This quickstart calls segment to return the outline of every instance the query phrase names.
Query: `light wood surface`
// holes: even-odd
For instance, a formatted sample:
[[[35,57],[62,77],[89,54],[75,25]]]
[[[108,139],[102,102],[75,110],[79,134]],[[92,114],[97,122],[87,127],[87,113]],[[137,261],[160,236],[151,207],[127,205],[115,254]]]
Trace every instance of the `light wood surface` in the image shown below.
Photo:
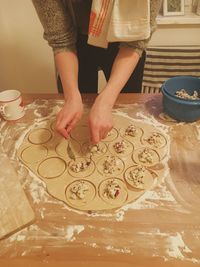
[[[168,162],[169,168],[162,183],[151,190],[134,204],[121,210],[101,214],[93,212],[87,213],[77,212],[69,208],[63,203],[56,200],[47,194],[45,187],[39,179],[30,175],[22,165],[20,169],[23,174],[24,188],[36,216],[36,220],[32,225],[12,236],[0,242],[0,266],[35,266],[68,266],[72,267],[109,266],[125,267],[134,266],[154,267],[167,266],[185,267],[200,266],[200,210],[199,206],[200,200],[200,166],[199,162],[200,154],[200,121],[186,124],[161,120],[159,115],[162,111],[162,96],[158,94],[127,94],[120,96],[116,104],[115,108],[125,113],[131,117],[155,124],[162,128],[169,135],[170,151]],[[6,133],[5,140],[2,144],[3,148],[10,156],[15,140],[20,137],[25,129],[42,118],[38,114],[47,118],[52,111],[52,107],[63,104],[56,99],[62,99],[62,95],[24,95],[24,100],[27,105],[27,109],[25,117],[17,123],[4,124],[0,133]],[[83,99],[87,107],[94,101],[95,95],[85,95]],[[12,162],[17,170],[18,164],[17,159]],[[48,103],[43,99],[49,99]],[[34,105],[31,103],[35,100]],[[12,137],[11,141],[8,136]]]
[[[1,152],[0,164],[1,168],[0,169],[0,239],[4,238],[9,235],[21,229],[26,226],[34,220],[34,213],[23,190],[19,180],[18,176],[13,167],[10,163],[6,155]]]

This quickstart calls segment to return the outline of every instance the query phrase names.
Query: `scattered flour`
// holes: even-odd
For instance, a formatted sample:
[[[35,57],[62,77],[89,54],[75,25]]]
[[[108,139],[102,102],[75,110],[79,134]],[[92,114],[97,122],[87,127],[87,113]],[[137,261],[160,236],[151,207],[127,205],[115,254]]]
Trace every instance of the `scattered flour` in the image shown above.
[[[66,236],[65,237],[67,241],[71,241],[72,242],[76,239],[75,235],[77,235],[81,233],[85,229],[84,225],[71,225],[67,226],[66,232]]]
[[[105,247],[107,248],[106,249],[111,251],[119,253],[130,254],[131,252],[131,250],[127,248],[117,248],[113,246],[109,245]]]

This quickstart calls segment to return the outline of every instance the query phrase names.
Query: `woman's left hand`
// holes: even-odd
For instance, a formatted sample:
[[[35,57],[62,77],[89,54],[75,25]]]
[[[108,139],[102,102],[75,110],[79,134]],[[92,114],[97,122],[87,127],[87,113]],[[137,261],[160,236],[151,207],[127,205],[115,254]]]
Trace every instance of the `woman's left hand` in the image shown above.
[[[89,116],[89,124],[91,139],[91,143],[95,144],[99,143],[102,139],[106,138],[106,137],[108,133],[113,127],[112,110],[112,106],[107,102],[105,98],[100,95],[96,98],[96,99],[91,109]]]

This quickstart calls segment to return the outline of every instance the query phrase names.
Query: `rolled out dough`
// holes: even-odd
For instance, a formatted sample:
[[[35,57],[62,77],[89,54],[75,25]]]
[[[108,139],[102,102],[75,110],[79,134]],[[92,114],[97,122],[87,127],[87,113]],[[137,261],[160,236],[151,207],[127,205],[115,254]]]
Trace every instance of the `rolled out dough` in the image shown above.
[[[55,121],[44,121],[44,125],[41,125],[33,130],[27,135],[18,151],[18,156],[23,163],[46,183],[48,192],[54,197],[63,201],[73,208],[83,210],[106,210],[118,208],[140,197],[143,193],[154,185],[154,181],[159,181],[159,178],[163,176],[165,166],[162,160],[167,153],[168,145],[167,147],[168,138],[155,127],[138,120],[132,120],[118,115],[114,115],[115,126],[104,140],[99,143],[98,152],[94,148],[92,154],[90,150],[90,137],[85,115],[76,128],[72,131],[70,139],[66,140],[59,135],[55,133]],[[136,185],[129,177],[129,172],[140,165],[145,168],[144,175],[144,182],[141,187]],[[159,147],[155,147],[146,140],[151,137],[152,133],[158,133],[161,141]],[[139,156],[146,148],[151,152],[152,162],[141,161]],[[114,181],[109,192],[113,192],[113,185],[117,193],[116,197],[110,197],[104,193],[107,186],[111,181]],[[82,183],[86,189],[77,192],[77,196],[71,191],[76,189]],[[68,153],[68,143],[75,156],[75,160],[71,159]],[[126,129],[133,136],[125,134]],[[110,168],[110,161],[115,163]],[[120,147],[120,143],[126,145]],[[117,153],[115,147],[119,148]],[[122,148],[121,152],[118,151]]]

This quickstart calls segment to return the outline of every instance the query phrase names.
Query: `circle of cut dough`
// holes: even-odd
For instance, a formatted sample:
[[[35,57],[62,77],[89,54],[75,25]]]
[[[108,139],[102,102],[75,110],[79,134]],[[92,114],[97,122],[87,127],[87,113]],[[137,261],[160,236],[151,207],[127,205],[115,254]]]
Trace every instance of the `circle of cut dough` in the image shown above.
[[[143,134],[143,130],[140,128],[136,126],[135,126],[136,128],[135,135],[133,136],[126,134],[126,129],[129,127],[127,126],[126,128],[122,128],[119,130],[121,137],[126,139],[132,142],[136,139],[140,139]]]
[[[27,147],[21,152],[21,157],[24,162],[31,164],[31,163],[35,163],[39,162],[45,158],[47,158],[46,157],[48,153],[48,149],[44,146],[36,146],[32,145]]]
[[[94,185],[90,182],[86,180],[80,179],[82,180],[77,180],[68,185],[65,192],[66,199],[70,204],[71,206],[76,208],[79,207],[84,206],[90,203],[95,197],[96,193],[96,189]],[[78,199],[73,199],[73,192],[71,192],[72,188],[75,186],[82,181],[85,185],[87,185],[89,189],[88,190],[86,193],[84,198],[82,199],[76,198]]]
[[[95,146],[92,146],[90,142],[87,142],[83,144],[81,150],[84,157],[88,157],[92,156],[92,158],[96,159],[104,155],[107,151],[107,146],[106,144],[102,142],[98,143],[99,149],[99,151],[95,151]]]
[[[143,183],[144,184],[139,184],[135,183],[131,177],[130,176],[130,172],[135,170],[139,167],[143,167],[138,165],[136,166],[129,167],[125,172],[124,175],[125,180],[129,186],[130,185],[133,189],[139,189],[143,190],[145,189],[149,189],[153,183],[154,179],[152,175],[149,170],[147,170],[144,166],[144,178],[142,179]]]
[[[135,150],[132,156],[134,162],[140,165],[147,166],[147,167],[156,165],[156,164],[160,162],[160,157],[157,151],[148,147],[142,147],[140,148]],[[139,155],[144,152],[145,148],[146,149],[152,154],[152,162],[144,162],[139,159]]]
[[[49,179],[58,177],[62,175],[66,169],[66,164],[64,160],[58,157],[51,157],[46,159],[42,162],[40,164],[38,167],[38,174],[44,178],[45,178]]]
[[[167,141],[163,134],[162,134],[158,132],[150,132],[152,133],[148,133],[150,134],[145,136],[142,138],[142,143],[146,146],[148,146],[154,149],[165,147],[167,143]],[[155,144],[150,142],[152,141],[151,140],[147,140],[152,137],[153,137],[154,133],[155,134],[159,136],[159,141],[160,139],[159,143]]]
[[[105,176],[118,176],[124,171],[125,165],[123,161],[124,160],[122,160],[118,157],[114,155],[109,155],[111,156],[105,156],[100,159],[97,163],[97,169],[99,172],[100,173]],[[114,157],[116,162],[116,166],[114,166],[114,168],[112,169],[114,169],[112,173],[107,173],[105,170],[104,164],[106,160],[108,160],[109,157]]]
[[[89,176],[93,173],[95,169],[95,165],[93,161],[88,158],[78,157],[75,161],[73,160],[70,161],[68,167],[68,171],[70,175],[76,178],[81,178]],[[82,171],[76,172],[71,169],[72,165],[75,164],[88,161],[90,160],[91,161],[90,165],[84,170]]]
[[[75,155],[79,155],[80,149],[80,144],[76,141],[72,139],[71,140],[67,140],[63,138],[62,138],[60,142],[57,144],[55,149],[57,154],[62,157],[66,158],[66,157],[70,159],[70,158],[67,151],[68,144],[70,141],[70,147],[72,151],[74,154]]]
[[[86,141],[89,140],[89,131],[88,126],[82,125],[75,127],[71,132],[70,134],[73,139],[79,142],[81,142],[81,143]]]
[[[52,135],[50,131],[51,130],[49,130],[45,128],[39,128],[37,129],[36,129],[30,132],[29,136],[28,137],[29,142],[33,143],[31,144],[36,144],[36,145],[40,144],[44,144],[48,142],[52,137]]]
[[[108,133],[106,138],[103,139],[104,142],[110,142],[114,140],[118,137],[118,133],[117,129],[113,128],[112,129],[109,133]]]
[[[125,139],[119,139],[115,140],[116,141],[110,143],[108,147],[110,152],[115,155],[121,157],[125,157],[129,155],[133,152],[134,148],[133,144],[127,140]],[[126,146],[127,146],[123,152],[119,153],[117,153],[114,147],[115,144],[119,142],[123,142],[122,141],[124,142]]]
[[[101,182],[99,186],[99,190],[98,190],[100,198],[105,202],[112,206],[117,206],[115,207],[121,206],[126,202],[128,195],[127,189],[125,183],[119,178],[115,178],[109,178]],[[105,194],[105,190],[106,188],[108,183],[113,180],[119,185],[120,191],[119,195],[115,198],[114,199],[109,197]]]

